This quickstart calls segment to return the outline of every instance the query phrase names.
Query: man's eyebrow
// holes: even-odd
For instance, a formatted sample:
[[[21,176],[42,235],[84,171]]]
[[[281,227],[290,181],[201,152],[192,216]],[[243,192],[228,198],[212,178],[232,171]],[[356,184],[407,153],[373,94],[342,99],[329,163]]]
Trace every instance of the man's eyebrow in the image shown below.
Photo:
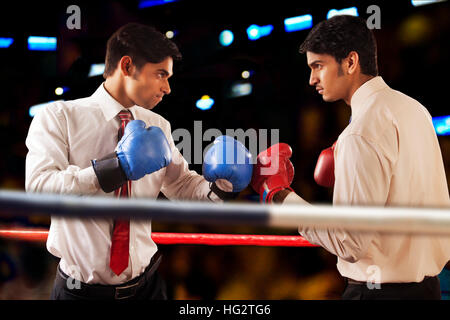
[[[316,60],[308,64],[311,68],[314,64],[315,65],[319,63],[323,63],[325,61],[320,60]]]
[[[163,69],[158,69],[157,71],[162,73],[166,76],[170,76],[170,74],[167,70]]]

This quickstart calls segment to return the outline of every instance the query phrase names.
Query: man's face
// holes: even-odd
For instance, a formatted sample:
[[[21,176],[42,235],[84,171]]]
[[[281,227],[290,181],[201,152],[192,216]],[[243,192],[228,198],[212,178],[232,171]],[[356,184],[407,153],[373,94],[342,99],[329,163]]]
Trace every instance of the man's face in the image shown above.
[[[346,98],[349,84],[341,65],[337,63],[337,62],[333,56],[326,54],[318,54],[306,51],[308,65],[311,69],[309,84],[315,87],[318,93],[322,95],[324,101],[331,102]]]
[[[173,75],[173,59],[170,56],[160,63],[155,64],[151,63],[145,63],[138,71],[134,65],[131,72],[131,76],[126,78],[125,85],[125,90],[127,95],[135,104],[147,109],[152,109],[162,100],[163,96],[169,94],[171,91],[168,79]]]

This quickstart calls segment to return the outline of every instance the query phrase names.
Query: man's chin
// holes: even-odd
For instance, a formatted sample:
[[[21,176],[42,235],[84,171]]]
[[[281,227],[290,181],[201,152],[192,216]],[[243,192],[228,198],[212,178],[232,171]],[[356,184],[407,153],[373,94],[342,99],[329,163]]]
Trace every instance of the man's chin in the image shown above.
[[[338,99],[324,95],[322,95],[323,100],[326,102],[334,102],[338,100]]]
[[[150,103],[148,104],[142,106],[142,107],[148,110],[152,110],[157,104],[158,103]]]

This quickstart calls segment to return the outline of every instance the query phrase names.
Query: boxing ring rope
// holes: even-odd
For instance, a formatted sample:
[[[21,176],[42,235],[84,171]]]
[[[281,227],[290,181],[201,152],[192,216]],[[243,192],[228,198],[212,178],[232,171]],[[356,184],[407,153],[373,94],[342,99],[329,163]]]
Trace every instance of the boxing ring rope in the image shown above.
[[[267,246],[307,247],[318,247],[310,243],[301,236],[258,235],[226,234],[212,234],[190,233],[174,233],[152,232],[151,236],[154,242],[162,245],[183,244],[189,244],[217,246],[238,245]],[[0,238],[38,242],[46,242],[48,235],[48,230],[42,229],[7,228],[5,229],[0,229]]]
[[[131,217],[135,219],[150,219],[161,222],[188,224],[229,225],[240,225],[291,228],[298,226],[307,227],[314,227],[318,229],[329,228],[341,228],[346,230],[363,231],[375,231],[418,234],[431,234],[450,235],[450,207],[442,208],[362,207],[349,206],[301,205],[288,204],[284,205],[240,204],[235,203],[215,204],[204,202],[163,201],[137,198],[129,199],[122,199],[107,197],[94,197],[67,195],[27,193],[15,191],[0,191],[0,216],[16,216],[45,215],[80,217],[87,214],[91,218],[107,217],[112,218]]]

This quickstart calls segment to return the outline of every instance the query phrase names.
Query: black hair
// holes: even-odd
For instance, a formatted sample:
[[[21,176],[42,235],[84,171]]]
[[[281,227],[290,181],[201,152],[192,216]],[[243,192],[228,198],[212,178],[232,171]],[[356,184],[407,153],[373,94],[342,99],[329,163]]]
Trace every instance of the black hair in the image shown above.
[[[138,70],[147,62],[154,63],[159,63],[163,61],[168,57],[171,57],[175,60],[181,60],[181,54],[175,43],[170,40],[164,35],[153,27],[137,23],[129,23],[118,29],[109,39],[107,43],[105,62],[105,70],[103,76],[106,78],[114,73],[118,63],[122,57],[127,55],[131,57]]]
[[[358,52],[359,60],[362,74],[373,76],[378,76],[377,53],[377,47],[375,38],[373,32],[367,26],[365,21],[358,17],[347,15],[338,15],[317,24],[309,33],[307,37],[300,47],[300,53],[305,53],[308,51],[319,54],[328,54],[334,57],[339,64],[352,51]]]

